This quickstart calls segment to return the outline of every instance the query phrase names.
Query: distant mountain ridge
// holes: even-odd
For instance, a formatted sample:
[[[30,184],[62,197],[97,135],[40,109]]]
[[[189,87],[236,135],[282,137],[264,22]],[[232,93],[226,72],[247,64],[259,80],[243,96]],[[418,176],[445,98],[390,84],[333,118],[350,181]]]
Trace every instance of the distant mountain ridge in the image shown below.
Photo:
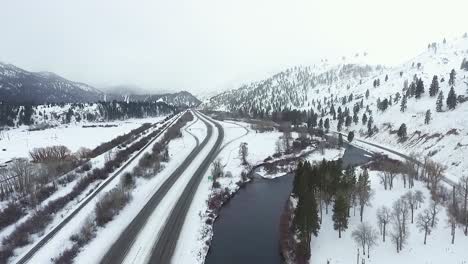
[[[190,107],[196,107],[202,102],[190,93],[186,91],[182,91],[176,93],[154,94],[105,94],[105,100],[108,101],[116,100],[119,101],[133,101],[152,102],[161,101],[175,106]]]
[[[10,64],[0,63],[0,100],[6,102],[11,102],[15,103],[28,102],[42,103],[49,102],[78,102],[95,101],[101,97],[103,93],[97,89],[84,83],[70,81],[53,73],[45,72],[29,72]]]
[[[119,101],[143,101],[147,102],[160,101],[179,107],[194,107],[201,103],[197,98],[188,92],[184,91],[176,93],[160,94],[161,95],[149,94],[141,95],[141,94],[111,93],[106,93],[94,87],[84,83],[71,81],[51,72],[30,72],[10,64],[5,64],[0,62],[0,102],[19,103],[32,103],[36,104],[53,103],[67,103],[90,102],[118,100]]]

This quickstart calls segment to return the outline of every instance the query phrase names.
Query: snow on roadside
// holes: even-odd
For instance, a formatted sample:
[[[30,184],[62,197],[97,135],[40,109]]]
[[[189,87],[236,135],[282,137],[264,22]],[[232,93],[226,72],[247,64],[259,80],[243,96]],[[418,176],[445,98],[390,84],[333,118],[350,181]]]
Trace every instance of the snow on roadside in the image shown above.
[[[105,227],[98,230],[97,235],[89,244],[85,246],[75,259],[75,263],[98,263],[113,243],[148,201],[164,182],[189,154],[196,145],[195,139],[182,128],[182,138],[178,138],[170,141],[169,148],[170,159],[168,163],[164,164],[164,169],[151,179],[136,178],[136,186],[132,193],[133,197],[129,204],[110,222]],[[168,214],[167,210],[170,206],[172,201],[164,198],[156,211],[149,220],[148,223],[162,223],[161,219]],[[196,119],[189,123],[186,127],[190,126],[189,131],[195,134],[202,140],[206,136],[206,132],[202,128],[203,124]],[[150,231],[143,230],[142,234],[146,236],[156,235],[157,233],[154,225],[149,224]],[[150,247],[153,245],[145,239],[144,243],[135,242],[136,248],[141,249],[145,244]],[[125,171],[130,171],[134,168],[132,166]]]
[[[118,171],[114,171],[105,181],[109,181],[109,184],[92,200],[86,206],[82,208],[80,212],[72,218],[70,222],[58,232],[55,235],[52,239],[47,242],[47,246],[41,248],[30,260],[31,263],[47,263],[51,262],[51,257],[57,256],[64,248],[64,246],[70,245],[69,238],[72,234],[76,233],[87,219],[89,215],[93,213],[95,205],[102,195],[103,194],[113,189],[120,182],[120,177],[117,177],[111,180],[112,176]],[[68,204],[56,214],[52,222],[48,224],[46,230],[42,233],[31,236],[32,240],[37,244],[37,238],[50,231],[79,206],[91,192],[93,192],[102,182],[97,181],[93,183],[85,190],[80,194],[78,198]],[[30,244],[26,246],[15,250],[15,254],[18,259],[29,249],[34,245]],[[130,164],[125,171],[130,171],[134,166],[138,164],[139,159],[135,159]],[[151,144],[145,151],[151,151]],[[132,158],[137,153],[133,153],[128,159]],[[104,154],[99,156],[102,160]]]
[[[57,184],[57,190],[53,194],[43,201],[41,202],[39,206],[45,206],[51,201],[55,200],[71,192],[74,187],[79,181],[79,180],[89,172],[76,173],[76,169],[65,174],[57,179],[61,179],[66,177],[71,174],[76,174],[76,177],[72,181],[65,184],[66,185]],[[92,183],[85,191],[75,199],[76,203],[71,203],[63,209],[59,219],[53,221],[60,221],[70,212],[93,190],[101,183],[99,182]],[[92,166],[91,170],[97,168],[101,168],[105,165],[106,156],[110,153],[115,153],[119,151],[119,145],[110,150],[88,161]],[[30,212],[22,217],[13,225],[8,226],[0,230],[0,239],[4,238],[14,231],[17,225],[22,223],[28,219],[32,215],[33,211]],[[141,138],[156,130],[162,126],[162,122],[156,125],[156,126],[149,129],[140,135],[139,138]],[[5,200],[0,202],[0,210],[7,205],[9,201]],[[134,152],[130,157],[131,159],[135,154]],[[51,228],[56,225],[55,224],[50,226]],[[17,251],[21,253],[21,249]]]

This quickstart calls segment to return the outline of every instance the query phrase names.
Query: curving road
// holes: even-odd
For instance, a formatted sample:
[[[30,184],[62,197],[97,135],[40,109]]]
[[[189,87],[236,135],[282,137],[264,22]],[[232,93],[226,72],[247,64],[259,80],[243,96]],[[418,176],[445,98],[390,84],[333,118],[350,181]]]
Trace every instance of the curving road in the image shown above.
[[[64,219],[48,233],[42,238],[25,254],[15,263],[20,264],[26,263],[45,245],[67,224],[93,199],[114,179],[124,171],[130,164],[150,147],[155,141],[161,135],[165,132],[167,128],[171,126],[175,122],[176,122],[181,115],[176,115],[172,120],[168,121],[166,128],[159,133],[144,146],[119,169],[111,176],[101,183],[96,190],[84,199],[77,208]]]
[[[167,220],[161,233],[160,234],[158,239],[153,247],[153,251],[149,260],[149,263],[159,263],[161,264],[170,263],[186,217],[194,196],[203,177],[213,161],[218,154],[224,137],[224,131],[222,127],[218,122],[211,120],[217,128],[218,132],[218,137],[213,147],[198,169],[197,169],[184,190]]]
[[[208,143],[213,135],[213,126],[208,121],[201,117],[201,114],[194,112],[195,114],[208,128],[207,135],[201,144],[197,145],[182,163],[167,179],[128,226],[124,230],[117,240],[111,247],[100,262],[106,264],[122,263],[135,242],[138,235],[146,224],[151,215],[174,184],[185,171],[192,162],[205,147]],[[219,124],[215,123],[218,130],[218,137],[216,143],[202,163],[191,178],[171,212],[170,216],[163,227],[159,237],[153,249],[152,258],[156,249],[166,256],[167,262],[157,260],[156,263],[169,263],[173,251],[177,242],[178,235],[182,227],[183,221],[187,212],[199,183],[204,173],[208,168],[214,158],[214,153],[218,150],[223,138],[223,132],[222,128]],[[155,263],[151,259],[150,263]]]

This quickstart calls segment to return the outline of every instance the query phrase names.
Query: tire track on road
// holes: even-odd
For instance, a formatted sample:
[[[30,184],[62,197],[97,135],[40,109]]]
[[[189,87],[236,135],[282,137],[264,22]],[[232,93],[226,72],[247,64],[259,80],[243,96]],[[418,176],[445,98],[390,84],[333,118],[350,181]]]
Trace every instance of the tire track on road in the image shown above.
[[[161,201],[163,199],[174,184],[199,153],[207,144],[212,136],[213,128],[207,121],[200,119],[207,126],[208,130],[207,135],[200,145],[193,149],[192,151],[182,163],[168,178],[140,211],[138,214],[120,235],[116,242],[111,247],[100,262],[104,264],[109,264],[122,263],[130,250],[140,232],[147,223],[148,220]]]

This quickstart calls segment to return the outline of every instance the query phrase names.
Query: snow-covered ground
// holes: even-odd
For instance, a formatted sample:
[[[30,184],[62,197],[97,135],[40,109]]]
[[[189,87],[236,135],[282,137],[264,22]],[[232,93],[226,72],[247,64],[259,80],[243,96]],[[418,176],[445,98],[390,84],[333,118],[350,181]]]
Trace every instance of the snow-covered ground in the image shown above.
[[[182,128],[182,138],[171,140],[169,147],[170,161],[165,166],[156,176],[150,179],[137,178],[136,186],[132,193],[133,197],[132,201],[110,222],[105,227],[98,230],[97,235],[89,244],[85,246],[75,260],[76,263],[97,263],[103,257],[114,241],[116,241],[120,234],[133,219],[163,183],[184,160],[196,145],[195,138]],[[137,238],[133,247],[128,254],[126,260],[130,262],[135,259],[141,260],[151,252],[151,248],[165,217],[168,215],[174,204],[176,199],[180,193],[180,181],[178,181],[161,202],[148,221],[148,223]],[[187,124],[188,130],[199,138],[201,142],[206,136],[206,128],[204,124],[195,118],[191,123]],[[179,187],[176,191],[177,186]]]
[[[166,116],[154,117],[136,119],[131,119],[123,121],[118,121],[102,123],[80,123],[64,125],[44,130],[36,131],[28,131],[28,127],[24,126],[3,131],[0,131],[0,164],[13,158],[24,157],[29,157],[29,151],[35,148],[57,145],[62,145],[66,146],[73,152],[77,150],[81,147],[85,147],[91,149],[118,136],[126,133],[140,126],[144,123],[154,123],[163,120]],[[83,128],[83,125],[98,125],[94,127]],[[97,127],[103,125],[113,125],[109,127]]]
[[[100,199],[100,195],[98,195],[93,199],[75,215],[71,221],[55,235],[52,239],[48,241],[46,246],[42,247],[33,257],[30,261],[33,263],[50,263],[52,257],[56,257],[65,247],[70,245],[69,238],[72,234],[76,233],[86,220],[90,214],[94,213],[94,209],[96,202]],[[57,213],[55,218],[47,227],[44,233],[32,236],[32,240],[36,243],[38,238],[51,230],[61,222],[66,217],[78,207],[91,192],[93,192],[98,185],[103,183],[98,181],[93,183],[79,195],[79,197],[72,202],[68,203],[64,208]],[[66,194],[72,190],[72,189],[77,182],[76,180],[61,188],[41,204],[44,205],[50,201]],[[116,177],[112,179],[112,173],[105,181],[110,183],[100,192],[103,194],[114,188],[120,182],[120,177]],[[105,161],[104,154],[103,154],[91,160],[93,167],[102,167]],[[26,246],[15,250],[15,256],[20,257],[30,249],[34,244],[30,244]],[[1,236],[5,236],[13,231],[14,225],[2,230]],[[125,171],[130,171],[134,166],[138,164],[139,159],[135,159],[130,164]],[[31,214],[28,214],[18,222],[23,222]],[[146,151],[151,151],[152,144],[146,148]],[[147,131],[146,134],[150,133],[152,131]],[[152,129],[157,129],[158,126]]]
[[[162,200],[158,207],[151,216],[147,224],[137,237],[133,246],[125,258],[124,263],[132,263],[136,260],[143,263],[151,256],[153,246],[166,222],[166,220],[180,196],[195,172],[209,153],[216,141],[217,135],[217,130],[214,128],[212,136],[209,140],[207,145],[203,148],[197,156],[187,168]],[[205,125],[200,119],[195,125],[190,128],[190,132],[194,134],[199,138],[201,143],[207,134]],[[184,241],[183,232],[180,237],[179,241]],[[197,224],[190,221],[187,221],[191,224]]]
[[[366,263],[390,264],[397,263],[417,263],[426,264],[449,263],[459,264],[468,263],[468,252],[466,248],[468,244],[468,237],[464,235],[461,229],[457,228],[454,245],[451,244],[451,239],[450,228],[447,223],[447,218],[446,209],[442,207],[438,215],[439,222],[437,226],[427,238],[427,245],[423,245],[424,233],[419,231],[416,226],[416,215],[429,206],[431,200],[429,192],[422,182],[415,182],[415,186],[412,190],[414,191],[419,190],[423,192],[425,197],[425,201],[420,208],[415,210],[415,220],[414,224],[409,223],[409,238],[407,244],[400,253],[396,253],[396,248],[389,235],[391,228],[391,224],[387,225],[387,237],[386,242],[382,242],[382,237],[380,236],[377,247],[371,249],[370,259],[366,259]],[[358,246],[351,237],[352,232],[360,222],[359,213],[358,208],[354,216],[352,208],[347,231],[343,232],[341,240],[338,237],[338,232],[333,229],[332,213],[330,210],[328,215],[324,214],[324,218],[319,233],[318,237],[313,237],[311,244],[311,256],[310,263],[328,263],[332,264],[345,263],[356,263]],[[393,190],[385,190],[380,181],[377,171],[369,171],[371,187],[375,194],[371,199],[371,207],[365,207],[363,221],[371,224],[374,228],[378,230],[378,226],[376,214],[376,210],[380,207],[384,205],[391,208],[394,201],[398,199],[408,191],[408,189],[403,188],[403,181],[397,177]]]
[[[256,133],[247,123],[226,121],[225,122],[217,121],[223,126],[225,134],[222,147],[218,157],[224,166],[224,172],[229,173],[233,176],[219,178],[220,190],[228,189],[231,195],[237,191],[240,187],[237,183],[242,182],[241,173],[247,169],[243,165],[238,153],[240,143],[247,143],[249,151],[247,159],[250,165],[255,165],[263,162],[265,158],[269,157],[275,153],[275,143],[283,134],[277,131],[261,133]],[[212,225],[206,223],[207,217],[207,200],[212,189],[212,182],[208,177],[211,171],[208,171],[205,176],[196,194],[185,223],[180,238],[173,256],[172,263],[204,263],[208,248],[206,242],[210,242],[213,234]],[[344,149],[337,150],[325,150],[324,156],[317,151],[306,158],[311,161],[320,161],[324,158],[329,159],[336,159],[342,157]],[[271,176],[261,169],[257,173],[261,176],[267,178],[279,177],[285,175],[285,173],[279,173]],[[293,137],[297,137],[297,133],[293,133]]]
[[[248,160],[250,164],[256,164],[261,162],[267,157],[271,155],[275,152],[275,143],[282,133],[277,132],[255,133],[248,124],[240,122],[223,122],[217,121],[223,126],[225,135],[222,145],[222,149],[218,156],[224,166],[224,172],[230,172],[233,176],[230,178],[224,177],[218,180],[221,185],[221,189],[228,188],[232,194],[240,187],[236,183],[241,181],[241,173],[244,169],[239,158],[238,151],[240,143],[244,142],[248,144],[249,151]],[[208,248],[205,243],[206,240],[211,240],[212,232],[211,226],[207,226],[205,222],[206,218],[207,202],[212,186],[212,181],[208,179],[211,171],[208,170],[199,187],[189,211],[186,221],[182,230],[181,237],[174,253],[172,263],[203,263]]]
[[[468,58],[468,38],[461,38],[437,44],[437,53],[432,49],[423,52],[414,58],[395,68],[382,70],[371,77],[363,80],[362,84],[356,83],[351,85],[350,89],[342,89],[349,82],[345,80],[331,87],[330,93],[325,87],[316,95],[310,94],[311,98],[319,98],[333,94],[340,99],[334,104],[336,111],[339,105],[343,110],[348,107],[353,115],[353,106],[361,100],[356,98],[362,95],[364,102],[364,109],[368,104],[372,114],[373,120],[380,132],[367,139],[367,126],[362,124],[361,119],[363,113],[362,109],[358,114],[359,120],[358,124],[352,123],[350,127],[343,126],[343,132],[356,131],[356,137],[365,137],[365,140],[374,143],[393,149],[404,154],[416,153],[422,158],[428,156],[435,161],[446,166],[446,177],[454,181],[468,173],[468,163],[465,159],[468,148],[468,103],[459,103],[454,110],[448,110],[446,101],[451,85],[448,84],[450,72],[453,68],[456,72],[455,86],[453,86],[457,96],[467,96],[468,82],[468,72],[459,68],[463,58]],[[420,99],[408,98],[406,112],[400,112],[401,99],[388,106],[388,110],[382,111],[378,110],[376,102],[392,96],[394,101],[397,91],[402,97],[405,80],[411,83],[415,75],[423,80],[425,90]],[[442,112],[436,112],[436,104],[437,96],[429,97],[429,88],[434,75],[438,76],[440,89],[444,96]],[[408,139],[401,142],[395,132],[399,128],[402,123],[406,123]],[[352,93],[355,99],[343,105],[341,103],[341,98]],[[428,109],[431,113],[431,119],[429,124],[425,124],[425,114]],[[330,128],[335,131],[337,127],[337,120],[331,120]],[[373,88],[373,80],[380,78],[380,86]],[[369,99],[364,96],[369,89]],[[389,81],[384,81],[387,74]],[[421,67],[416,67],[419,62]]]

